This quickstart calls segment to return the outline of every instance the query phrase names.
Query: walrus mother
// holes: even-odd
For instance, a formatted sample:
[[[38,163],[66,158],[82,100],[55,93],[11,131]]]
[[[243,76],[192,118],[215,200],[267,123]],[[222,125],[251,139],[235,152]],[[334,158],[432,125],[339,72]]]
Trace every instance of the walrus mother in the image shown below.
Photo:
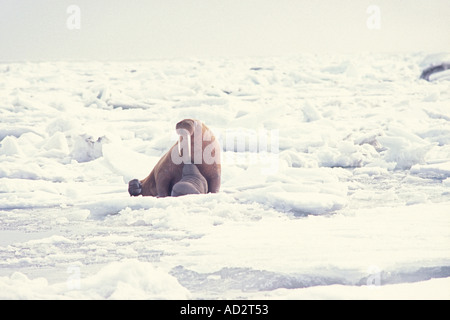
[[[175,196],[194,193],[217,193],[220,189],[221,179],[220,145],[209,128],[199,120],[189,119],[185,119],[176,124],[176,130],[179,136],[179,140],[171,148],[159,161],[148,176],[144,179],[140,181],[136,179],[130,181],[128,190],[131,196],[149,196],[164,197],[172,195]],[[197,189],[193,192],[190,191],[192,188],[185,188],[186,182],[192,184],[193,188]],[[186,176],[187,168],[183,170],[186,164],[189,168],[189,177]],[[203,182],[198,184],[192,183],[193,179]],[[206,186],[199,188],[198,185],[204,185],[206,179]],[[187,191],[180,194],[180,189]],[[193,164],[197,168],[192,168]],[[178,183],[174,191],[173,188]]]

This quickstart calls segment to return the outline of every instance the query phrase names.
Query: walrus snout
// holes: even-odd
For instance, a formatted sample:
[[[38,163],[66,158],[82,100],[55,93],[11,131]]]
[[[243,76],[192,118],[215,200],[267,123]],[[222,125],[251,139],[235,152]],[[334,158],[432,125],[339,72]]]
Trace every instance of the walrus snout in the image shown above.
[[[200,172],[195,164],[184,164],[182,172],[182,179],[174,185],[172,189],[171,196],[181,196],[191,194],[206,194],[208,191],[208,184],[204,176]]]
[[[195,186],[190,183],[182,181],[181,181],[174,185],[171,194],[172,197],[176,197],[193,194],[200,194],[199,190],[195,188]]]

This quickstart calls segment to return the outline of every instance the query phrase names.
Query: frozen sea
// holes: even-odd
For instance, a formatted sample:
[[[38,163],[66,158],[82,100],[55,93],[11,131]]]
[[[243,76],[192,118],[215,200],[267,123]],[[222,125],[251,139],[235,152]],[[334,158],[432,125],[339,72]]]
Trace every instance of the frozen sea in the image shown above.
[[[183,59],[130,62],[48,62],[0,63],[0,299],[450,299],[450,81],[444,78],[429,82],[419,79],[422,69],[434,61],[424,53],[403,54],[303,55],[292,57]],[[147,177],[157,160],[176,142],[175,123],[186,118],[199,119],[212,129],[222,143],[222,186],[219,194],[195,195],[176,198],[129,197],[127,190],[128,180]]]

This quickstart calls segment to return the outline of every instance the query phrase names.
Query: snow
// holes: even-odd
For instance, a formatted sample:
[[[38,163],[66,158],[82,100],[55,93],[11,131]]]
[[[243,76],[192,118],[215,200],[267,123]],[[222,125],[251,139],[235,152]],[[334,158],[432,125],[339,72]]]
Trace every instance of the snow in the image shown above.
[[[182,287],[175,278],[156,268],[151,263],[134,260],[124,260],[119,262],[112,262],[93,275],[85,277],[81,283],[78,277],[81,269],[77,266],[72,266],[67,269],[68,277],[67,283],[49,284],[46,278],[41,277],[33,279],[29,279],[25,274],[19,272],[15,272],[8,278],[6,277],[0,278],[0,287],[2,291],[2,298],[11,299],[105,299],[190,299],[189,291]]]
[[[404,54],[338,55],[301,55],[294,57],[182,59],[126,62],[52,62],[3,64],[0,107],[0,298],[7,299],[338,299],[449,299],[450,259],[450,89],[450,83],[443,78],[430,82],[419,79],[422,68],[433,64],[445,55]],[[198,118],[209,126],[222,144],[222,184],[221,193],[174,198],[128,197],[127,181],[146,177],[159,159],[176,142],[175,123],[185,118]]]

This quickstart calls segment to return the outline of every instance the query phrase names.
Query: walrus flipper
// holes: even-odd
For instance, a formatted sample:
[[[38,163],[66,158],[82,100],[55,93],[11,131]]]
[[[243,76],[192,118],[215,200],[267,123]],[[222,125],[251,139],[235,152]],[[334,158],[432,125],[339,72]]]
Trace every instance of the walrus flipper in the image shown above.
[[[200,172],[195,164],[184,164],[182,175],[182,179],[174,185],[172,189],[171,196],[179,196],[191,194],[206,194],[208,190],[208,185],[206,180]]]
[[[220,189],[221,181],[221,179],[220,174],[216,174],[218,175],[214,176],[208,180],[208,192],[213,193],[218,193]]]
[[[138,179],[134,179],[129,182],[129,184],[128,191],[131,197],[132,196],[138,196],[142,194],[142,186],[139,180]]]

